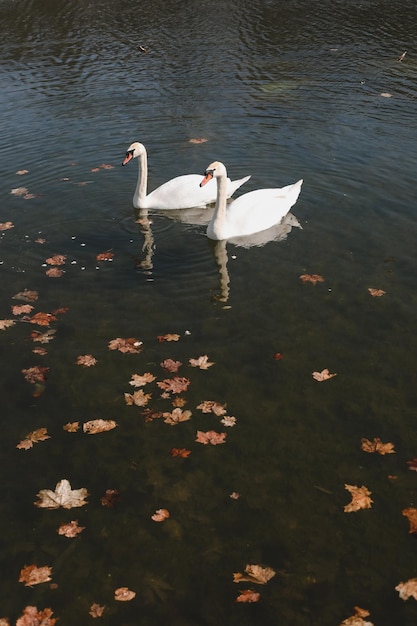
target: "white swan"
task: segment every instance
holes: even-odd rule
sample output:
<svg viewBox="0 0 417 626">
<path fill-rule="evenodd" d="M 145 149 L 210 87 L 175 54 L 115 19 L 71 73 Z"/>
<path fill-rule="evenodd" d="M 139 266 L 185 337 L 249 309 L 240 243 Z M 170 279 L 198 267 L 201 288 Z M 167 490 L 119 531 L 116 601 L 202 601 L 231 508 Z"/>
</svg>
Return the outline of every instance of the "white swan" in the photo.
<svg viewBox="0 0 417 626">
<path fill-rule="evenodd" d="M 138 158 L 139 171 L 136 189 L 133 198 L 133 208 L 148 209 L 182 209 L 203 206 L 216 202 L 216 189 L 214 181 L 205 189 L 199 189 L 199 183 L 202 175 L 194 174 L 183 175 L 172 179 L 163 184 L 147 195 L 147 154 L 145 146 L 138 142 L 134 142 L 129 147 L 122 165 L 126 165 L 134 158 Z M 251 177 L 247 176 L 239 180 L 233 181 L 227 180 L 226 196 L 229 197 L 243 184 Z"/>
<path fill-rule="evenodd" d="M 208 166 L 200 186 L 204 186 L 214 177 L 217 181 L 217 195 L 216 204 L 213 216 L 207 228 L 207 236 L 211 239 L 218 240 L 229 239 L 234 237 L 250 235 L 267 229 L 279 223 L 296 202 L 301 191 L 302 179 L 295 183 L 282 188 L 260 189 L 244 194 L 226 206 L 226 187 L 227 173 L 225 165 L 221 162 L 215 161 Z"/>
</svg>

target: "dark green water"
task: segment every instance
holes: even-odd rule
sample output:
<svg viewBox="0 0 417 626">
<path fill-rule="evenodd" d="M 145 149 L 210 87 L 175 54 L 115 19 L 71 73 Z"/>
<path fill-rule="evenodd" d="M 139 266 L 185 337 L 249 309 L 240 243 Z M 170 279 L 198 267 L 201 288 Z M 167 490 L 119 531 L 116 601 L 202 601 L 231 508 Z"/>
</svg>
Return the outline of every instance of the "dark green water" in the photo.
<svg viewBox="0 0 417 626">
<path fill-rule="evenodd" d="M 88 611 L 94 602 L 106 606 L 100 624 L 121 626 L 169 624 L 173 626 L 336 626 L 352 614 L 354 605 L 368 609 L 374 626 L 411 626 L 417 623 L 417 601 L 400 599 L 394 586 L 417 575 L 417 545 L 402 510 L 417 505 L 417 477 L 406 462 L 417 456 L 416 409 L 416 221 L 415 176 L 417 154 L 414 124 L 417 97 L 414 2 L 223 2 L 220 6 L 189 2 L 41 2 L 1 1 L 0 223 L 12 222 L 15 227 L 0 232 L 1 319 L 12 319 L 13 296 L 25 288 L 39 292 L 32 314 L 68 307 L 50 327 L 57 331 L 44 356 L 34 354 L 30 332 L 46 329 L 21 321 L 0 333 L 0 364 L 3 434 L 0 449 L 2 465 L 0 614 L 14 625 L 26 606 L 50 607 L 63 626 L 91 621 Z M 191 214 L 150 214 L 151 226 L 139 224 L 131 203 L 137 175 L 136 163 L 120 167 L 126 148 L 137 139 L 148 147 L 150 190 L 177 174 L 202 172 L 214 158 L 224 161 L 232 178 L 253 175 L 242 191 L 305 180 L 293 212 L 302 227 L 289 229 L 286 237 L 256 247 L 214 246 Z M 191 381 L 185 397 L 191 419 L 172 428 L 161 420 L 146 422 L 141 409 L 124 404 L 132 374 L 150 372 L 160 380 L 171 377 L 159 364 L 168 357 L 184 363 L 178 373 Z M 52 489 L 63 478 L 90 493 L 87 507 L 51 511 L 33 506 L 40 489 Z M 233 582 L 233 572 L 243 572 L 248 563 L 271 567 L 277 574 L 265 585 Z M 342 509 L 351 500 L 344 483 L 367 487 L 372 492 L 373 508 L 348 514 Z M 66 422 L 116 419 L 117 429 L 96 435 L 64 432 Z M 52 567 L 52 581 L 27 588 L 18 581 L 22 567 L 33 564 Z M 220 401 L 237 420 L 233 429 L 195 408 L 204 400 Z M 49 368 L 44 392 L 37 398 L 21 371 L 36 365 Z M 143 352 L 131 355 L 108 350 L 108 342 L 118 337 L 143 340 Z M 362 437 L 392 442 L 397 453 L 383 456 L 361 452 Z M 163 399 L 155 380 L 144 388 L 153 410 L 171 411 L 171 399 Z M 28 433 L 45 426 L 51 438 L 26 451 L 15 447 Z M 197 430 L 227 432 L 226 444 L 211 447 L 195 442 Z M 47 277 L 45 260 L 58 253 L 67 257 L 62 278 Z M 86 529 L 74 540 L 56 534 L 58 525 L 75 519 Z M 262 593 L 259 604 L 240 604 L 234 600 L 247 587 Z M 114 601 L 114 589 L 127 586 L 138 594 L 130 603 Z M 118 489 L 121 499 L 110 509 L 99 501 L 107 489 Z M 205 355 L 215 364 L 206 371 L 190 367 L 187 360 Z M 98 365 L 86 369 L 75 364 L 78 355 L 93 354 Z M 320 384 L 311 373 L 327 368 L 338 376 Z M 158 508 L 168 508 L 171 517 L 161 524 L 150 519 Z M 322 274 L 324 283 L 302 284 L 300 274 Z M 172 458 L 172 447 L 191 449 L 187 459 Z M 28 199 L 9 193 L 22 185 L 35 197 Z M 96 255 L 111 249 L 113 262 L 96 262 Z M 165 333 L 179 333 L 179 342 L 158 342 Z M 369 287 L 386 291 L 383 297 L 370 297 Z M 103 163 L 115 167 L 92 172 Z M 206 143 L 189 143 L 200 136 Z"/>
</svg>

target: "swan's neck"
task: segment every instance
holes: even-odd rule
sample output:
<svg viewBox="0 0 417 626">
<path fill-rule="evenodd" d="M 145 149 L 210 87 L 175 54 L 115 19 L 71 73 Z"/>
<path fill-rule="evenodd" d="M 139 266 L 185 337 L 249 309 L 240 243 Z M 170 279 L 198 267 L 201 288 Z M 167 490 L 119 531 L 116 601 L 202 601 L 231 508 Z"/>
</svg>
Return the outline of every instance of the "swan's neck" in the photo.
<svg viewBox="0 0 417 626">
<path fill-rule="evenodd" d="M 226 224 L 226 214 L 227 192 L 227 178 L 226 174 L 224 174 L 217 178 L 217 192 L 216 203 L 214 213 L 212 220 L 212 229 L 219 239 L 223 239 L 222 232 L 224 231 Z"/>
<path fill-rule="evenodd" d="M 137 208 L 146 208 L 147 182 L 148 171 L 147 162 L 147 155 L 145 151 L 139 155 L 138 160 L 138 175 L 137 184 L 134 196 L 134 206 Z"/>
</svg>

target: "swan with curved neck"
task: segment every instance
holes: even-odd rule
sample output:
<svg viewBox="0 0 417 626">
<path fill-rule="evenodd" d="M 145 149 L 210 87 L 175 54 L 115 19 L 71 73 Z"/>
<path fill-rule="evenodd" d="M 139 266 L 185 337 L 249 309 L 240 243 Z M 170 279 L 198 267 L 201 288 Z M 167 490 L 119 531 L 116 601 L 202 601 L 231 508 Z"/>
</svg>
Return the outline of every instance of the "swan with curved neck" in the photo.
<svg viewBox="0 0 417 626">
<path fill-rule="evenodd" d="M 148 209 L 183 209 L 195 207 L 201 207 L 216 201 L 216 187 L 214 182 L 205 189 L 201 189 L 198 185 L 201 179 L 199 174 L 191 174 L 179 176 L 166 182 L 156 189 L 147 194 L 147 182 L 148 174 L 146 146 L 138 142 L 134 142 L 129 147 L 122 165 L 127 165 L 132 159 L 137 158 L 139 167 L 137 184 L 133 199 L 133 208 Z M 226 196 L 229 197 L 251 177 L 248 176 L 232 182 L 227 178 L 226 185 Z"/>
<path fill-rule="evenodd" d="M 282 188 L 259 189 L 242 195 L 227 205 L 227 173 L 225 165 L 219 161 L 215 161 L 208 166 L 200 186 L 206 185 L 214 178 L 217 182 L 217 193 L 215 209 L 211 220 L 207 228 L 207 235 L 210 239 L 219 240 L 228 239 L 234 237 L 250 235 L 270 228 L 279 223 L 297 201 L 303 181 L 302 179 L 295 183 Z"/>
</svg>

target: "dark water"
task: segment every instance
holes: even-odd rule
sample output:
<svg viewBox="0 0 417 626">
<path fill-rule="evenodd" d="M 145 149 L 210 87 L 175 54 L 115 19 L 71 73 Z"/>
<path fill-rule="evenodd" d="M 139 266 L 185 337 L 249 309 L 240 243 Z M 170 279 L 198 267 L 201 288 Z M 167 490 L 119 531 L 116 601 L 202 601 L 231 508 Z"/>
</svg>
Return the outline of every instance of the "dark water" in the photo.
<svg viewBox="0 0 417 626">
<path fill-rule="evenodd" d="M 417 477 L 405 463 L 417 455 L 415 353 L 416 273 L 415 269 L 416 205 L 415 201 L 417 68 L 415 44 L 415 2 L 226 1 L 217 5 L 192 2 L 1 1 L 0 223 L 14 223 L 0 234 L 1 319 L 12 319 L 13 296 L 24 289 L 39 291 L 32 314 L 68 307 L 50 327 L 57 331 L 44 356 L 34 355 L 30 332 L 46 329 L 20 321 L 0 333 L 2 397 L 1 615 L 14 624 L 26 606 L 51 607 L 60 624 L 88 623 L 92 603 L 107 606 L 100 623 L 116 625 L 339 625 L 357 605 L 369 610 L 375 626 L 414 625 L 417 621 L 416 600 L 401 601 L 394 586 L 417 575 L 417 545 L 402 510 L 417 503 Z M 253 174 L 245 190 L 287 184 L 304 177 L 303 191 L 293 211 L 300 225 L 260 247 L 213 246 L 194 214 L 150 215 L 150 226 L 132 209 L 137 163 L 121 169 L 125 149 L 134 140 L 142 141 L 149 151 L 149 190 L 180 173 L 201 173 L 214 158 L 225 162 L 232 178 Z M 172 428 L 161 420 L 146 422 L 139 408 L 125 405 L 123 393 L 132 393 L 131 374 L 152 372 L 159 380 L 172 377 L 159 366 L 166 357 L 184 362 L 178 374 L 192 381 L 184 397 L 193 418 Z M 87 507 L 47 511 L 33 506 L 40 489 L 52 489 L 63 478 L 90 493 Z M 66 422 L 114 418 L 119 428 L 96 436 L 63 431 Z M 233 582 L 233 572 L 243 572 L 247 563 L 271 567 L 277 574 L 265 585 Z M 344 483 L 368 487 L 374 501 L 370 510 L 343 512 L 350 499 Z M 53 567 L 52 582 L 27 587 L 18 581 L 21 568 L 33 564 Z M 221 402 L 238 421 L 233 429 L 195 408 L 203 399 Z M 38 365 L 50 368 L 44 391 L 37 397 L 20 370 Z M 108 342 L 117 337 L 140 339 L 145 347 L 137 356 L 108 350 Z M 393 442 L 397 453 L 383 456 L 361 452 L 362 437 Z M 28 433 L 45 426 L 51 438 L 26 451 L 15 447 Z M 205 446 L 195 442 L 196 430 L 227 432 L 226 445 Z M 145 387 L 153 410 L 173 410 L 154 381 Z M 67 257 L 62 278 L 47 277 L 45 260 L 58 253 Z M 58 525 L 73 520 L 86 528 L 77 539 L 57 535 Z M 258 604 L 235 603 L 240 590 L 250 588 L 262 593 Z M 127 586 L 138 594 L 130 603 L 114 601 L 114 589 Z M 188 359 L 206 355 L 216 364 L 206 371 L 188 366 Z M 112 509 L 101 505 L 105 489 L 118 489 L 121 498 Z M 75 365 L 78 355 L 93 354 L 99 363 L 90 369 Z M 327 367 L 338 376 L 320 384 L 310 375 Z M 170 510 L 170 519 L 159 524 L 149 518 L 159 507 Z M 324 283 L 302 284 L 300 274 L 322 274 Z M 172 447 L 191 449 L 188 459 L 172 458 Z M 22 185 L 35 197 L 27 199 L 9 193 Z M 157 336 L 178 332 L 179 342 L 159 342 Z M 113 262 L 97 262 L 96 255 L 111 249 Z M 369 287 L 386 291 L 383 297 L 370 297 Z"/>
</svg>

